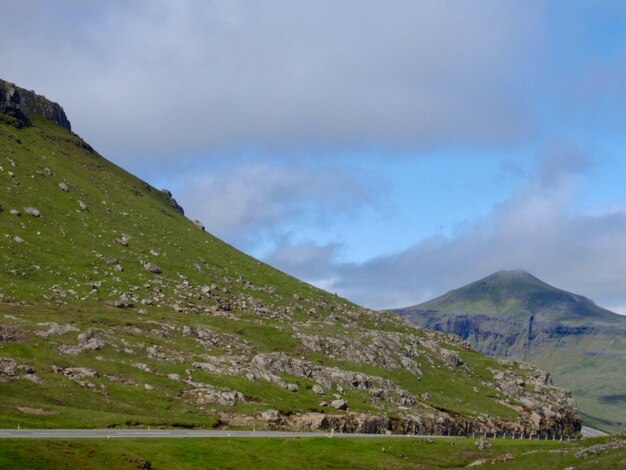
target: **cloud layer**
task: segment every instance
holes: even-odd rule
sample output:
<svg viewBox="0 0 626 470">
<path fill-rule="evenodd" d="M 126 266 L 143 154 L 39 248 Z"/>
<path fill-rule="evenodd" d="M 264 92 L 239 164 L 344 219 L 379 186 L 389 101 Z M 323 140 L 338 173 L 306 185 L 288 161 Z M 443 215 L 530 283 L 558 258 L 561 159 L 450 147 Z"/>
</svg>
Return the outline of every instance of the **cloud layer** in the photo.
<svg viewBox="0 0 626 470">
<path fill-rule="evenodd" d="M 320 225 L 328 222 L 328 218 L 336 219 L 359 212 L 375 202 L 376 184 L 366 179 L 353 170 L 336 166 L 319 168 L 305 165 L 276 165 L 253 163 L 243 163 L 238 166 L 221 170 L 178 175 L 177 180 L 182 187 L 177 194 L 184 203 L 186 212 L 201 219 L 209 231 L 241 247 L 257 247 L 264 239 L 282 237 L 296 224 Z"/>
<path fill-rule="evenodd" d="M 287 0 L 218 2 L 159 0 L 95 4 L 70 1 L 45 3 L 24 0 L 0 19 L 0 40 L 12 46 L 0 52 L 7 78 L 34 88 L 62 102 L 78 131 L 98 148 L 119 159 L 143 156 L 152 159 L 194 154 L 213 155 L 244 148 L 263 148 L 277 152 L 328 151 L 373 146 L 395 149 L 429 148 L 440 145 L 511 145 L 534 131 L 535 122 L 528 94 L 534 78 L 527 73 L 542 55 L 543 8 L 536 4 L 487 0 L 477 9 L 472 2 L 422 1 L 401 0 L 389 3 L 350 0 L 295 3 Z"/>
</svg>

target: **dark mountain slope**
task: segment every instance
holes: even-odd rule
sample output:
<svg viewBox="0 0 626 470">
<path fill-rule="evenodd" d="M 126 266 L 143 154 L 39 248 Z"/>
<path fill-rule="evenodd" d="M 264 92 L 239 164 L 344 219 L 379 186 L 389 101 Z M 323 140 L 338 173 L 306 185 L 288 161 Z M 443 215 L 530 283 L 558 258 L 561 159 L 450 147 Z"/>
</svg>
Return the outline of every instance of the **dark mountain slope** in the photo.
<svg viewBox="0 0 626 470">
<path fill-rule="evenodd" d="M 558 289 L 523 271 L 502 271 L 450 292 L 422 304 L 396 311 L 421 326 L 458 335 L 480 351 L 493 356 L 532 361 L 551 371 L 560 385 L 570 388 L 593 424 L 619 428 L 626 422 L 626 402 L 622 393 L 626 388 L 626 318 L 604 309 L 585 297 Z"/>
</svg>

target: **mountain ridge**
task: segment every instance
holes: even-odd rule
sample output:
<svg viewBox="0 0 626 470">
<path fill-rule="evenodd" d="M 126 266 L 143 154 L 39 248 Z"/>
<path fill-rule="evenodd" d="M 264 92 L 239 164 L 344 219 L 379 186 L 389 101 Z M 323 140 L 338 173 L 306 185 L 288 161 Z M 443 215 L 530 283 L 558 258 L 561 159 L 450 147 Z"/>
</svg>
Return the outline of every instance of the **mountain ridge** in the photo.
<svg viewBox="0 0 626 470">
<path fill-rule="evenodd" d="M 434 299 L 404 309 L 426 310 L 430 309 L 451 312 L 456 311 L 460 308 L 470 313 L 513 315 L 520 313 L 524 314 L 529 310 L 539 311 L 543 308 L 549 308 L 551 304 L 568 303 L 569 318 L 561 317 L 560 321 L 583 321 L 587 318 L 601 319 L 610 323 L 620 322 L 621 316 L 599 306 L 589 298 L 557 288 L 522 270 L 502 270 L 484 278 L 448 292 Z"/>
<path fill-rule="evenodd" d="M 606 429 L 621 429 L 626 421 L 626 416 L 621 407 L 622 391 L 626 384 L 626 318 L 601 307 L 588 298 L 552 286 L 525 271 L 499 271 L 491 275 L 448 292 L 432 300 L 414 306 L 394 310 L 419 325 L 439 331 L 456 334 L 480 351 L 491 356 L 530 361 L 550 370 L 554 375 L 556 384 L 572 389 L 590 423 L 604 425 Z"/>
</svg>

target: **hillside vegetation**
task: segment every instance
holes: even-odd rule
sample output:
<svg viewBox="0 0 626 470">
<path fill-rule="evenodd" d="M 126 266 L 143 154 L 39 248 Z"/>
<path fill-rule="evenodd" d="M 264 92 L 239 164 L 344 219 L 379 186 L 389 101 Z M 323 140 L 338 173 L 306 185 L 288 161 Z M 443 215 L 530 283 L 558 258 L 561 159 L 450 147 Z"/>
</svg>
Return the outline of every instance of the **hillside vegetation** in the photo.
<svg viewBox="0 0 626 470">
<path fill-rule="evenodd" d="M 107 161 L 69 130 L 69 122 L 57 108 L 6 82 L 0 82 L 0 97 L 9 95 L 0 124 L 0 290 L 0 427 L 61 427 L 160 426 L 301 429 L 334 429 L 340 431 L 461 434 L 474 430 L 495 430 L 566 435 L 576 434 L 580 426 L 575 403 L 566 391 L 552 386 L 547 375 L 531 366 L 486 358 L 455 337 L 423 330 L 391 314 L 378 314 L 308 285 L 242 253 L 204 231 L 200 223 L 188 220 L 169 192 L 158 190 Z M 19 105 L 26 97 L 38 106 L 26 118 Z M 55 111 L 44 118 L 39 109 Z"/>
</svg>

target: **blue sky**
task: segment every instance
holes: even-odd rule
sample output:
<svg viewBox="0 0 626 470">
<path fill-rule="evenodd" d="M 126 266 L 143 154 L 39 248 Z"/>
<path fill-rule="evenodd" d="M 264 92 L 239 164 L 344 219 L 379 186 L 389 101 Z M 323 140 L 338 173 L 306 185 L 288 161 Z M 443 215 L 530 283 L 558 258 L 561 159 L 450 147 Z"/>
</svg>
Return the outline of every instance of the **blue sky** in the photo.
<svg viewBox="0 0 626 470">
<path fill-rule="evenodd" d="M 605 306 L 626 314 L 626 83 L 626 3 L 615 1 L 351 1 L 101 1 L 7 1 L 0 22 L 2 77 L 62 103 L 76 131 L 105 156 L 156 186 L 170 188 L 191 218 L 201 219 L 210 231 L 247 252 L 301 278 L 373 308 L 396 307 L 417 303 L 500 269 L 525 269 L 557 286 L 586 295 Z"/>
</svg>

